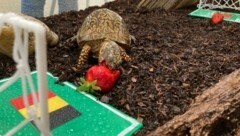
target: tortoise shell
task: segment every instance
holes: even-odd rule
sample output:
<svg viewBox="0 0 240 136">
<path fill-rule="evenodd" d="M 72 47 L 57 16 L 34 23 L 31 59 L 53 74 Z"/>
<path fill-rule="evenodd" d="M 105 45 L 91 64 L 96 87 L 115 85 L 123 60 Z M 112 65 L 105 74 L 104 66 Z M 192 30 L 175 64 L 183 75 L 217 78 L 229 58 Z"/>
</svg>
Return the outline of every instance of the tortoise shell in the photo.
<svg viewBox="0 0 240 136">
<path fill-rule="evenodd" d="M 18 14 L 21 16 L 25 19 L 28 20 L 33 21 L 38 23 L 44 27 L 46 31 L 46 40 L 48 44 L 48 45 L 52 46 L 57 44 L 59 42 L 59 38 L 57 34 L 50 29 L 46 24 L 39 20 L 33 17 L 22 14 Z"/>
<path fill-rule="evenodd" d="M 126 25 L 124 21 L 121 16 L 113 11 L 109 10 L 110 9 L 102 8 L 104 9 L 99 9 L 94 11 L 90 14 L 87 16 L 77 34 L 77 39 L 78 45 L 82 48 L 84 44 L 84 43 L 88 42 L 90 46 L 95 46 L 94 48 L 98 50 L 101 47 L 95 47 L 97 46 L 101 46 L 101 44 L 100 43 L 106 39 L 113 41 L 114 41 L 124 49 L 128 49 L 130 45 L 133 36 L 130 35 Z M 95 42 L 92 45 L 91 42 Z"/>
<path fill-rule="evenodd" d="M 8 24 L 4 24 L 1 29 L 0 38 L 0 53 L 3 54 L 4 54 L 10 57 L 12 56 L 13 48 L 14 36 L 14 32 L 12 26 Z M 45 24 L 39 20 L 33 17 L 22 14 L 16 14 L 22 17 L 27 20 L 33 21 L 38 23 L 44 27 L 46 31 L 46 40 L 48 45 L 51 46 L 55 45 L 59 42 L 59 38 L 57 34 L 50 30 L 50 28 Z M 33 54 L 34 50 L 35 50 L 34 41 L 35 38 L 33 33 L 31 31 L 29 34 L 29 54 Z"/>
</svg>

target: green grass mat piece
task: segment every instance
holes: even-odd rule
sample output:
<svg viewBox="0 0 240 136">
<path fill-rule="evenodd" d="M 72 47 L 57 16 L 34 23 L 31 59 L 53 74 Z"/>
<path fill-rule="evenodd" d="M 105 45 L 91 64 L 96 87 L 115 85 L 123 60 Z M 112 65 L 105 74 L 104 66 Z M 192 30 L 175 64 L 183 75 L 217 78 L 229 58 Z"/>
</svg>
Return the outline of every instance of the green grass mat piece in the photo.
<svg viewBox="0 0 240 136">
<path fill-rule="evenodd" d="M 53 136 L 90 136 L 125 136 L 129 136 L 137 132 L 141 127 L 142 129 L 142 124 L 135 119 L 127 115 L 115 108 L 108 104 L 103 103 L 99 101 L 93 96 L 89 94 L 85 93 L 80 93 L 75 91 L 76 87 L 68 82 L 65 82 L 64 85 L 55 84 L 56 78 L 51 75 L 53 74 L 47 73 L 48 82 L 48 86 L 49 90 L 72 106 L 76 110 L 81 114 L 77 117 L 51 130 Z M 0 135 L 3 135 L 7 132 L 13 127 L 20 123 L 24 118 L 18 111 L 9 101 L 22 96 L 21 80 L 19 78 L 18 80 L 1 93 L 0 94 Z M 32 123 L 29 123 L 14 135 L 18 136 L 38 136 L 39 133 Z M 35 86 L 37 81 L 37 72 L 35 71 L 31 73 Z M 0 79 L 0 84 L 2 84 L 9 79 Z"/>
<path fill-rule="evenodd" d="M 224 18 L 225 21 L 229 21 L 233 22 L 240 23 L 240 14 L 236 13 L 229 12 L 225 12 L 213 10 L 205 9 L 198 9 L 194 11 L 189 14 L 191 16 L 200 17 L 207 18 L 211 18 L 212 15 L 217 12 L 224 14 L 225 17 Z"/>
</svg>

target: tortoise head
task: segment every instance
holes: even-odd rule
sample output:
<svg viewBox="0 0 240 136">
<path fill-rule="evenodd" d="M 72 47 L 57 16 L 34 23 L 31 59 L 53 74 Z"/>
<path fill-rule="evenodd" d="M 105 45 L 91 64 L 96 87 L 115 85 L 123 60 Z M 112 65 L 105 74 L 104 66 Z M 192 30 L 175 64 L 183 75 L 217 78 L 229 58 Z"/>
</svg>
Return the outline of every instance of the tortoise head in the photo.
<svg viewBox="0 0 240 136">
<path fill-rule="evenodd" d="M 110 40 L 106 40 L 102 43 L 99 53 L 99 63 L 104 63 L 111 69 L 116 69 L 122 62 L 121 50 L 122 50 L 120 46 L 115 42 Z"/>
</svg>

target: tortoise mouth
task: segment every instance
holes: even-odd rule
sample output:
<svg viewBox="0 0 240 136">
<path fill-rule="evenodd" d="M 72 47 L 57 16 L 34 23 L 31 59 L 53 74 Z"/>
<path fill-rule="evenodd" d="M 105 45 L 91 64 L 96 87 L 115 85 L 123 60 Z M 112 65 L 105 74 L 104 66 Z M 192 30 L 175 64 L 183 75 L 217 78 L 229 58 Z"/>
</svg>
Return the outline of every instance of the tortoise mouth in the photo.
<svg viewBox="0 0 240 136">
<path fill-rule="evenodd" d="M 104 60 L 98 63 L 100 64 L 98 65 L 107 66 L 106 63 L 106 61 Z"/>
<path fill-rule="evenodd" d="M 104 66 L 111 70 L 115 70 L 116 69 L 112 66 L 108 64 L 107 63 L 105 60 L 101 60 L 103 61 L 99 62 L 99 66 L 100 65 Z"/>
</svg>

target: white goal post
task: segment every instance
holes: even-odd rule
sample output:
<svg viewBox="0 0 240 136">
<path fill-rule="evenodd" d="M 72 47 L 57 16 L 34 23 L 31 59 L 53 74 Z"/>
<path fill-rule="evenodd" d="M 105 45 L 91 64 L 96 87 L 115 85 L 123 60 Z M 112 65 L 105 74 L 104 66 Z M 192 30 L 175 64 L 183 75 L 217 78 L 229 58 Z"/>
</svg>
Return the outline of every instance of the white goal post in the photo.
<svg viewBox="0 0 240 136">
<path fill-rule="evenodd" d="M 240 0 L 199 0 L 198 8 L 203 9 L 227 9 L 240 10 Z"/>
<path fill-rule="evenodd" d="M 22 89 L 23 98 L 24 104 L 27 110 L 28 117 L 16 126 L 13 126 L 11 130 L 8 131 L 5 135 L 11 136 L 19 130 L 29 122 L 33 120 L 40 131 L 42 135 L 46 136 L 50 135 L 49 126 L 49 119 L 47 99 L 47 79 L 46 75 L 47 71 L 46 52 L 46 35 L 45 29 L 43 26 L 36 22 L 24 19 L 23 17 L 17 14 L 13 13 L 6 13 L 4 14 L 0 14 L 0 33 L 1 35 L 1 30 L 3 26 L 7 24 L 13 27 L 14 33 L 14 43 L 12 57 L 16 64 L 17 69 L 11 78 L 0 86 L 0 95 L 5 89 L 16 81 L 16 80 L 21 79 Z M 35 42 L 36 62 L 36 69 L 38 74 L 37 79 L 38 88 L 39 100 L 37 99 L 36 90 L 32 79 L 30 74 L 31 72 L 28 60 L 28 52 L 29 32 L 33 32 L 35 39 L 34 44 Z M 29 106 L 29 102 L 27 98 L 27 92 L 31 92 L 33 99 L 34 106 L 32 107 Z M 37 118 L 37 109 L 40 109 L 40 119 Z M 27 85 L 29 88 L 31 89 L 27 89 Z"/>
</svg>

